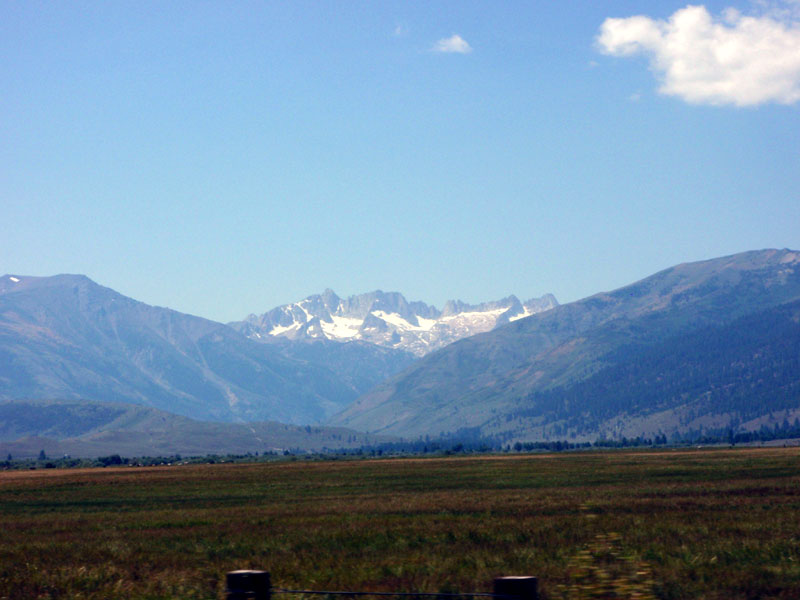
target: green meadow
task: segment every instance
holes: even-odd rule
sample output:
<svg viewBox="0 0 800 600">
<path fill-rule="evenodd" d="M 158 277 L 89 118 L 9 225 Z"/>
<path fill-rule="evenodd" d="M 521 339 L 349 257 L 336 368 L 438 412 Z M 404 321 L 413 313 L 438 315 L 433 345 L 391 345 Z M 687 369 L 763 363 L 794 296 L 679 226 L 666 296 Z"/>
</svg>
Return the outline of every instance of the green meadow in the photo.
<svg viewBox="0 0 800 600">
<path fill-rule="evenodd" d="M 538 575 L 541 598 L 800 598 L 800 450 L 796 448 L 630 451 L 413 459 L 294 461 L 265 463 L 0 472 L 0 599 L 65 598 L 108 599 L 223 598 L 225 572 L 253 568 L 270 570 L 274 587 L 294 589 L 449 592 L 490 592 L 493 577 L 508 575 Z"/>
</svg>

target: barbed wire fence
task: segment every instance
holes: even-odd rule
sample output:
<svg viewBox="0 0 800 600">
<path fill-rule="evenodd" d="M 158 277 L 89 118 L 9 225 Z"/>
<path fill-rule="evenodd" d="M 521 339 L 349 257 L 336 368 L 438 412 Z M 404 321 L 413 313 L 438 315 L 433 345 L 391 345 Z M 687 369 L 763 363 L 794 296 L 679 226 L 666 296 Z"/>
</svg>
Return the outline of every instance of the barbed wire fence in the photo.
<svg viewBox="0 0 800 600">
<path fill-rule="evenodd" d="M 409 598 L 437 598 L 443 600 L 454 598 L 470 599 L 475 598 L 491 598 L 499 600 L 538 600 L 538 578 L 531 576 L 508 576 L 495 578 L 493 582 L 493 593 L 413 592 L 384 592 L 345 590 L 333 591 L 323 590 L 289 589 L 272 586 L 270 572 L 255 570 L 239 570 L 226 573 L 227 600 L 272 600 L 273 595 L 291 594 L 298 595 L 322 595 L 330 598 L 341 596 L 354 598 L 363 596 Z"/>
</svg>

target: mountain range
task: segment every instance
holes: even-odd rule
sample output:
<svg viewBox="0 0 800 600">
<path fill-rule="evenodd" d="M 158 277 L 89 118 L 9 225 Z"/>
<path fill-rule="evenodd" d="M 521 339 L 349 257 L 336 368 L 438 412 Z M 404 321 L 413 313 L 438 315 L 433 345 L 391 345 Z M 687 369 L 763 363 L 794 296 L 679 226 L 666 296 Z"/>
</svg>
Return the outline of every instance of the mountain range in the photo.
<svg viewBox="0 0 800 600">
<path fill-rule="evenodd" d="M 546 440 L 592 441 L 596 439 L 659 435 L 699 435 L 708 431 L 750 430 L 800 419 L 800 252 L 769 249 L 674 266 L 625 287 L 559 306 L 551 295 L 523 303 L 514 298 L 473 306 L 451 301 L 441 311 L 422 302 L 408 302 L 401 294 L 378 291 L 342 299 L 331 291 L 227 325 L 134 301 L 77 274 L 38 278 L 11 274 L 0 278 L 0 399 L 13 403 L 27 428 L 0 427 L 3 436 L 55 435 L 52 429 L 36 426 L 38 413 L 62 411 L 68 423 L 78 422 L 92 410 L 66 409 L 64 403 L 122 403 L 189 417 L 169 431 L 187 431 L 210 452 L 231 442 L 222 439 L 233 430 L 195 422 L 279 422 L 296 425 L 318 424 L 407 439 L 441 435 L 479 438 L 499 444 Z M 104 448 L 135 433 L 139 440 L 154 417 L 113 419 L 99 430 L 77 428 L 76 438 L 102 436 Z M 338 438 L 320 426 L 321 444 Z M 286 447 L 286 435 L 281 443 L 263 440 L 263 447 Z M 57 400 L 61 408 L 42 408 Z M 352 430 L 346 439 L 359 439 Z"/>
<path fill-rule="evenodd" d="M 430 340 L 454 339 L 536 309 L 536 302 L 523 306 L 514 298 L 475 307 L 454 300 L 442 311 L 420 302 L 408 303 L 400 293 L 373 292 L 341 301 L 331 292 L 273 310 L 270 314 L 314 313 L 294 335 L 260 335 L 244 324 L 227 325 L 138 302 L 77 274 L 46 277 L 7 275 L 0 278 L 0 399 L 78 399 L 138 404 L 197 419 L 215 421 L 277 421 L 302 425 L 320 423 L 367 391 L 412 363 L 416 357 L 406 349 L 427 334 Z M 355 320 L 359 313 L 362 317 L 359 333 L 337 337 L 315 336 L 313 328 L 346 319 Z M 395 343 L 380 344 L 367 341 L 368 333 L 387 326 L 379 315 L 393 321 Z M 405 327 L 418 327 L 406 336 Z M 542 307 L 556 301 L 545 299 Z"/>
<path fill-rule="evenodd" d="M 301 301 L 277 307 L 260 315 L 252 314 L 242 321 L 228 324 L 252 339 L 268 341 L 272 338 L 284 338 L 292 340 L 324 339 L 342 342 L 360 340 L 379 346 L 406 351 L 420 357 L 456 341 L 550 309 L 559 304 L 551 293 L 522 303 L 513 295 L 498 301 L 472 305 L 456 300 L 448 301 L 442 310 L 421 302 L 408 302 L 401 293 L 376 291 L 343 299 L 328 288 L 323 294 L 310 296 Z"/>
<path fill-rule="evenodd" d="M 226 325 L 135 301 L 80 275 L 33 277 L 8 275 L 0 278 L 0 399 L 79 399 L 122 402 L 144 405 L 203 420 L 232 421 L 274 420 L 297 424 L 316 423 L 338 411 L 376 383 L 410 363 L 412 356 L 363 343 L 345 345 L 329 343 L 325 351 L 306 345 L 284 352 L 279 346 L 256 343 Z M 325 356 L 314 361 L 314 352 Z M 337 366 L 336 374 L 329 366 Z"/>
<path fill-rule="evenodd" d="M 360 398 L 329 422 L 357 429 L 410 437 L 466 430 L 501 440 L 594 439 L 600 436 L 643 435 L 742 425 L 759 426 L 768 415 L 774 420 L 800 416 L 800 332 L 798 328 L 800 289 L 800 253 L 788 250 L 764 250 L 675 266 L 628 286 L 580 300 L 455 343 L 419 361 Z M 737 404 L 721 402 L 720 397 L 739 397 Z"/>
</svg>

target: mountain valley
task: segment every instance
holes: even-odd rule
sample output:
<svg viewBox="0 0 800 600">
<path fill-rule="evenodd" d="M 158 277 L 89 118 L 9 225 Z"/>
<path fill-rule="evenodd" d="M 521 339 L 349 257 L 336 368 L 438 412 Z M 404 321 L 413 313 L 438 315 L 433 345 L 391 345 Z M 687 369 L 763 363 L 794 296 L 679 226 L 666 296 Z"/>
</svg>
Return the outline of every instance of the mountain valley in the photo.
<svg viewBox="0 0 800 600">
<path fill-rule="evenodd" d="M 6 276 L 0 279 L 0 399 L 76 399 L 123 402 L 147 406 L 198 419 L 213 421 L 246 421 L 275 420 L 296 424 L 316 423 L 339 410 L 383 378 L 408 364 L 412 358 L 372 346 L 334 347 L 322 362 L 287 356 L 278 346 L 256 343 L 223 324 L 138 302 L 79 275 L 62 275 L 51 277 Z M 324 362 L 343 364 L 341 377 L 332 371 Z M 373 367 L 364 372 L 373 355 L 377 357 Z M 314 348 L 304 348 L 307 355 Z"/>
<path fill-rule="evenodd" d="M 792 369 L 800 344 L 788 326 L 795 318 L 791 303 L 800 299 L 800 253 L 787 250 L 765 250 L 679 265 L 612 292 L 602 293 L 458 342 L 411 365 L 407 370 L 365 395 L 329 422 L 361 430 L 411 437 L 467 430 L 478 436 L 495 436 L 498 440 L 591 439 L 607 436 L 684 432 L 692 428 L 733 426 L 757 416 L 773 415 L 774 420 L 786 418 L 787 407 L 800 408 L 800 395 L 796 390 L 800 369 Z M 702 349 L 703 335 L 730 340 L 721 346 L 731 352 L 720 361 L 748 362 L 748 355 L 734 352 L 743 327 L 761 331 L 758 313 L 765 311 L 764 322 L 782 318 L 787 327 L 771 327 L 751 349 L 756 355 L 773 342 L 783 348 L 774 358 L 789 374 L 774 381 L 762 380 L 759 385 L 774 392 L 784 389 L 774 400 L 756 405 L 744 415 L 741 410 L 703 402 L 704 397 L 720 397 L 706 384 L 676 391 L 654 385 L 668 377 L 650 373 L 651 386 L 637 382 L 637 403 L 609 406 L 600 379 L 632 365 L 664 354 L 665 350 L 691 334 Z M 718 379 L 717 386 L 728 387 L 738 385 L 729 368 L 721 378 L 710 373 L 712 360 L 705 362 L 701 351 L 693 368 L 700 371 L 700 380 Z M 747 398 L 746 389 L 734 392 Z M 736 321 L 751 315 L 751 321 Z"/>
<path fill-rule="evenodd" d="M 0 400 L 18 416 L 0 426 L 0 440 L 44 438 L 96 448 L 140 447 L 149 426 L 162 437 L 151 446 L 168 449 L 171 435 L 193 450 L 253 447 L 251 442 L 230 442 L 229 435 L 246 441 L 254 429 L 263 432 L 261 448 L 284 448 L 304 433 L 298 427 L 313 425 L 321 436 L 295 447 L 319 448 L 343 440 L 455 438 L 485 440 L 496 447 L 517 443 L 560 439 L 578 442 L 641 436 L 697 437 L 709 432 L 746 431 L 792 423 L 800 417 L 800 253 L 787 249 L 755 251 L 675 266 L 619 289 L 561 305 L 550 295 L 523 303 L 514 297 L 475 306 L 451 301 L 441 310 L 421 302 L 408 302 L 400 293 L 378 291 L 342 299 L 330 291 L 227 325 L 134 301 L 79 275 L 40 277 L 9 275 L 0 278 Z M 110 415 L 122 405 L 142 412 L 106 419 L 96 431 L 90 426 L 99 414 Z M 43 416 L 62 413 L 68 432 Z"/>
<path fill-rule="evenodd" d="M 329 449 L 359 448 L 395 441 L 392 437 L 367 435 L 343 428 L 293 425 L 269 421 L 238 423 L 202 421 L 139 405 L 78 400 L 0 400 L 0 456 L 33 457 L 43 450 L 47 456 L 97 457 L 118 454 L 125 456 L 140 456 L 209 455 L 299 452 L 323 452 Z"/>
</svg>

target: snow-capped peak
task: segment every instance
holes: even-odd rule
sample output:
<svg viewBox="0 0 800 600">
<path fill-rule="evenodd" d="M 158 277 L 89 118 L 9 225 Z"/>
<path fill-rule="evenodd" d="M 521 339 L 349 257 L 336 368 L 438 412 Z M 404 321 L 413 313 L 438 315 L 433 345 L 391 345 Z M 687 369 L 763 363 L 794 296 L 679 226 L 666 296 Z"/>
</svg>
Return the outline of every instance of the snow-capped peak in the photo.
<svg viewBox="0 0 800 600">
<path fill-rule="evenodd" d="M 273 337 L 285 337 L 291 339 L 327 339 L 342 342 L 360 340 L 383 346 L 402 349 L 421 356 L 462 338 L 477 334 L 557 306 L 557 300 L 550 294 L 522 303 L 513 295 L 498 301 L 472 305 L 459 301 L 448 301 L 442 311 L 422 302 L 408 302 L 400 293 L 376 291 L 342 299 L 328 288 L 323 294 L 311 296 L 298 302 L 277 307 L 261 315 L 251 315 L 243 321 L 230 324 L 252 338 L 263 341 Z"/>
</svg>

